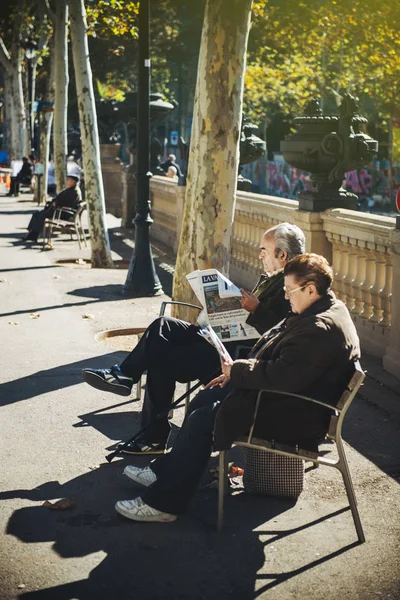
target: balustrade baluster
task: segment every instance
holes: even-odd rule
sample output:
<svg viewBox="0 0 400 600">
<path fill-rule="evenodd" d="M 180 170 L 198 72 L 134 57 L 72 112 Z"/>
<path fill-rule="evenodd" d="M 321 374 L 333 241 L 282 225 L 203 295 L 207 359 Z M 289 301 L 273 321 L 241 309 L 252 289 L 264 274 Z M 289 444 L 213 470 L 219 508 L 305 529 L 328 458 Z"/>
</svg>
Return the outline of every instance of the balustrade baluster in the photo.
<svg viewBox="0 0 400 600">
<path fill-rule="evenodd" d="M 357 269 L 356 276 L 353 283 L 354 292 L 355 300 L 355 304 L 353 308 L 352 313 L 356 315 L 360 315 L 363 311 L 364 306 L 362 290 L 362 286 L 364 283 L 366 276 L 366 255 L 364 250 L 365 246 L 365 242 L 358 240 L 357 255 Z"/>
<path fill-rule="evenodd" d="M 357 243 L 355 239 L 349 239 L 348 252 L 349 252 L 348 265 L 348 270 L 345 282 L 345 288 L 347 300 L 347 307 L 350 312 L 354 311 L 356 299 L 356 293 L 354 283 L 357 273 L 357 256 L 358 258 L 356 243 Z"/>
<path fill-rule="evenodd" d="M 383 313 L 383 317 L 380 325 L 384 327 L 390 327 L 392 319 L 391 312 L 392 289 L 393 279 L 393 273 L 392 256 L 389 254 L 385 254 L 386 261 L 385 262 L 385 285 L 381 293 L 381 298 Z"/>
<path fill-rule="evenodd" d="M 340 282 L 340 286 L 339 297 L 347 306 L 347 297 L 346 282 L 349 265 L 349 251 L 348 238 L 345 236 L 340 236 L 341 244 L 340 251 L 341 255 L 340 270 L 338 279 Z"/>
<path fill-rule="evenodd" d="M 362 297 L 364 305 L 363 309 L 359 315 L 364 319 L 369 320 L 374 312 L 374 308 L 372 302 L 371 293 L 375 280 L 376 267 L 375 262 L 375 253 L 368 247 L 366 254 L 366 272 L 365 279 L 362 285 L 360 286 L 362 291 Z M 370 245 L 368 242 L 368 246 Z"/>
</svg>

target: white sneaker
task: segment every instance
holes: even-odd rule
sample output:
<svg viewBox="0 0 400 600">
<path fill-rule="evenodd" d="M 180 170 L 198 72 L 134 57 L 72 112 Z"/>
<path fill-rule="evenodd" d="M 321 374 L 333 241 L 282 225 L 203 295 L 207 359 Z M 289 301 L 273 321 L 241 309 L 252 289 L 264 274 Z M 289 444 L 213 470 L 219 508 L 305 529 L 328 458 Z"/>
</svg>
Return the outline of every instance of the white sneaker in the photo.
<svg viewBox="0 0 400 600">
<path fill-rule="evenodd" d="M 134 521 L 149 522 L 172 522 L 176 520 L 177 516 L 157 510 L 144 503 L 142 499 L 139 497 L 132 500 L 118 501 L 115 506 L 116 511 L 123 516 Z"/>
<path fill-rule="evenodd" d="M 140 468 L 131 465 L 126 467 L 123 472 L 125 475 L 137 483 L 138 483 L 147 487 L 154 483 L 157 479 L 155 474 L 150 467 Z"/>
</svg>

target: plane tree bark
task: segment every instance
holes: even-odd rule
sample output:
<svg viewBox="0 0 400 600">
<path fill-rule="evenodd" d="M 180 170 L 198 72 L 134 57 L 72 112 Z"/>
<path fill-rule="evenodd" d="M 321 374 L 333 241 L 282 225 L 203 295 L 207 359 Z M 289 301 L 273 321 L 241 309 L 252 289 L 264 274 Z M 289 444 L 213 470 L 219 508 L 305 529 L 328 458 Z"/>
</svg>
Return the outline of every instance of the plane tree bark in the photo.
<svg viewBox="0 0 400 600">
<path fill-rule="evenodd" d="M 229 274 L 232 230 L 236 195 L 236 182 L 238 170 L 239 145 L 246 52 L 250 23 L 252 0 L 207 0 L 202 32 L 193 116 L 186 195 L 173 289 L 173 297 L 178 300 L 194 301 L 193 296 L 185 278 L 186 274 L 196 269 L 216 268 L 225 274 Z M 187 317 L 186 311 L 179 311 L 179 317 Z"/>
<path fill-rule="evenodd" d="M 105 268 L 113 266 L 108 233 L 106 226 L 106 217 L 104 191 L 100 159 L 100 147 L 92 76 L 87 37 L 87 31 L 86 12 L 83 0 L 69 0 L 71 41 L 76 85 L 82 145 L 83 166 L 85 181 L 85 197 L 88 207 L 90 237 L 91 243 L 91 261 L 92 267 Z"/>
</svg>

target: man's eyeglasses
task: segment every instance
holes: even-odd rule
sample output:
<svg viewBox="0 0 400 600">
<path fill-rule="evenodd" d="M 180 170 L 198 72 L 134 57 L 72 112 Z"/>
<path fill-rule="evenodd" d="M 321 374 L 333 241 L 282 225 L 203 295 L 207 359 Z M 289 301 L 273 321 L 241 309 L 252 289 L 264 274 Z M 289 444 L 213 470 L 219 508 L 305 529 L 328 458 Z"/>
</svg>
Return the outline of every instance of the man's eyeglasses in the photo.
<svg viewBox="0 0 400 600">
<path fill-rule="evenodd" d="M 285 291 L 286 296 L 290 297 L 292 294 L 298 291 L 305 289 L 308 285 L 308 283 L 304 285 L 293 289 L 291 290 L 287 290 L 285 286 L 283 287 L 284 293 Z"/>
</svg>

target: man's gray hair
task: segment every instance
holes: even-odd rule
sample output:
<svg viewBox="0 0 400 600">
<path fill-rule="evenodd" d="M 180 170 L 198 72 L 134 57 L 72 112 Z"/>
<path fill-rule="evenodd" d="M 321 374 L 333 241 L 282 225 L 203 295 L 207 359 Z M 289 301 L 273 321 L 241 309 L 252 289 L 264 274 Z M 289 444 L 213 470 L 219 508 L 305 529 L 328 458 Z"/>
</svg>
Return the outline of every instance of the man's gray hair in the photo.
<svg viewBox="0 0 400 600">
<path fill-rule="evenodd" d="M 266 236 L 273 235 L 275 243 L 275 252 L 276 256 L 281 250 L 287 252 L 287 260 L 290 260 L 296 256 L 305 253 L 305 237 L 303 231 L 297 226 L 288 222 L 284 222 L 269 229 L 265 234 Z"/>
</svg>

